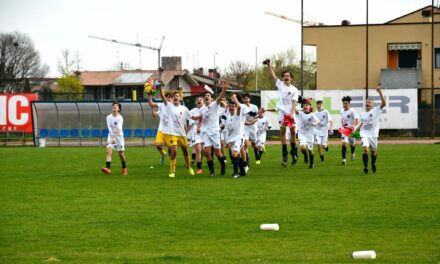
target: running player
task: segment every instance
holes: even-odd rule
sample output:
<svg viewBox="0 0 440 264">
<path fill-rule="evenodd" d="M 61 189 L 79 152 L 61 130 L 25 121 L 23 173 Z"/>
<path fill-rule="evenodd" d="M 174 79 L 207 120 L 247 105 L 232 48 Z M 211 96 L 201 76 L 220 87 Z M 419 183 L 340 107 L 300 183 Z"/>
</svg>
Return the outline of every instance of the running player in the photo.
<svg viewBox="0 0 440 264">
<path fill-rule="evenodd" d="M 257 158 L 256 163 L 258 166 L 261 162 L 262 154 L 263 156 L 266 140 L 266 131 L 272 128 L 272 124 L 269 121 L 264 115 L 265 110 L 264 108 L 260 108 L 258 112 L 257 131 L 257 140 L 256 142 L 258 154 L 258 160 Z"/>
<path fill-rule="evenodd" d="M 359 118 L 358 114 L 351 107 L 351 97 L 349 96 L 344 96 L 342 99 L 343 105 L 343 109 L 341 109 L 342 123 L 342 127 L 345 128 L 352 129 L 358 125 L 360 121 Z M 355 158 L 355 145 L 356 141 L 355 137 L 342 135 L 342 164 L 346 166 L 346 160 L 347 144 L 349 144 L 351 149 L 351 160 L 353 161 Z"/>
<path fill-rule="evenodd" d="M 314 114 L 321 121 L 315 128 L 314 135 L 315 133 L 315 143 L 317 144 L 321 162 L 324 162 L 324 151 L 322 150 L 328 151 L 328 136 L 333 134 L 333 122 L 331 116 L 327 110 L 322 107 L 323 101 L 318 99 L 316 102 L 317 110 Z"/>
<path fill-rule="evenodd" d="M 215 176 L 214 171 L 214 165 L 213 158 L 211 154 L 211 147 L 213 148 L 216 156 L 221 165 L 221 175 L 224 175 L 226 169 L 225 165 L 225 161 L 222 155 L 221 151 L 219 117 L 218 110 L 218 106 L 222 97 L 223 97 L 229 84 L 226 80 L 222 80 L 221 83 L 223 86 L 221 93 L 215 101 L 213 101 L 211 93 L 205 93 L 204 100 L 205 104 L 200 110 L 200 121 L 197 130 L 198 133 L 201 133 L 203 141 L 204 147 L 204 153 L 207 159 L 207 162 L 210 173 L 209 176 Z"/>
<path fill-rule="evenodd" d="M 321 122 L 319 120 L 315 114 L 311 112 L 311 99 L 307 99 L 302 102 L 303 110 L 298 112 L 298 138 L 300 142 L 300 149 L 304 156 L 304 162 L 308 163 L 310 159 L 309 169 L 314 169 L 314 154 L 313 150 L 314 136 L 314 127 Z"/>
<path fill-rule="evenodd" d="M 114 150 L 118 151 L 118 152 L 122 166 L 122 175 L 127 175 L 126 161 L 125 152 L 125 145 L 123 133 L 123 118 L 120 114 L 121 110 L 121 104 L 117 102 L 112 102 L 112 113 L 107 116 L 106 119 L 108 130 L 109 131 L 108 136 L 106 150 L 106 167 L 100 169 L 104 174 L 111 174 L 111 170 L 112 152 Z"/>
<path fill-rule="evenodd" d="M 158 113 L 159 119 L 158 131 L 156 136 L 155 143 L 156 148 L 159 152 L 161 155 L 159 162 L 160 165 L 163 165 L 165 157 L 166 157 L 167 153 L 163 148 L 163 145 L 165 145 L 165 138 L 164 134 L 168 131 L 169 127 L 168 116 L 168 111 L 166 111 L 166 107 L 164 103 L 157 103 L 153 102 L 151 93 L 148 96 L 148 103 L 151 109 L 157 108 L 159 109 Z M 168 93 L 165 96 L 167 102 L 172 102 L 171 95 L 172 94 Z M 153 114 L 154 116 L 154 111 Z"/>
<path fill-rule="evenodd" d="M 373 173 L 377 172 L 376 171 L 376 167 L 377 151 L 379 131 L 379 118 L 381 114 L 383 109 L 386 105 L 386 101 L 384 97 L 380 85 L 376 89 L 376 90 L 380 97 L 381 101 L 379 105 L 375 106 L 373 101 L 370 97 L 366 101 L 366 111 L 362 112 L 360 116 L 361 122 L 355 129 L 359 129 L 360 126 L 360 134 L 362 143 L 363 151 L 363 160 L 364 168 L 363 170 L 366 175 L 368 172 L 368 160 L 369 162 L 368 152 L 370 149 L 371 159 L 371 168 Z"/>
<path fill-rule="evenodd" d="M 292 157 L 292 165 L 296 164 L 297 158 L 297 153 L 295 135 L 295 115 L 296 105 L 298 101 L 298 89 L 291 84 L 293 77 L 292 73 L 286 70 L 282 74 L 283 81 L 277 78 L 273 70 L 269 60 L 265 60 L 263 63 L 269 67 L 267 67 L 270 77 L 276 82 L 276 86 L 279 92 L 280 96 L 280 101 L 277 107 L 279 110 L 279 123 L 281 127 L 282 159 L 282 166 L 287 166 L 288 156 L 286 133 L 286 126 L 290 129 L 291 135 L 290 143 L 291 147 L 290 153 Z"/>
<path fill-rule="evenodd" d="M 242 96 L 244 105 L 246 105 L 246 110 L 242 108 L 242 111 L 245 110 L 246 119 L 245 124 L 245 140 L 244 147 L 246 154 L 246 162 L 249 167 L 249 145 L 251 145 L 254 150 L 255 158 L 256 160 L 260 160 L 258 153 L 258 148 L 256 144 L 257 138 L 257 125 L 258 117 L 257 119 L 258 111 L 258 107 L 255 105 L 250 103 L 251 101 L 250 94 L 245 92 Z"/>
<path fill-rule="evenodd" d="M 203 140 L 200 133 L 197 133 L 197 128 L 199 121 L 200 120 L 191 120 L 190 123 L 190 129 L 188 133 L 190 139 L 190 143 L 189 145 L 193 147 L 193 153 L 196 156 L 192 158 L 195 160 L 197 165 L 197 169 L 196 173 L 198 174 L 202 174 L 203 173 L 202 166 L 202 146 Z M 191 110 L 190 112 L 192 116 L 200 116 L 200 111 L 199 111 L 203 105 L 203 96 L 202 98 L 201 96 L 196 98 L 196 107 L 192 109 Z"/>
</svg>

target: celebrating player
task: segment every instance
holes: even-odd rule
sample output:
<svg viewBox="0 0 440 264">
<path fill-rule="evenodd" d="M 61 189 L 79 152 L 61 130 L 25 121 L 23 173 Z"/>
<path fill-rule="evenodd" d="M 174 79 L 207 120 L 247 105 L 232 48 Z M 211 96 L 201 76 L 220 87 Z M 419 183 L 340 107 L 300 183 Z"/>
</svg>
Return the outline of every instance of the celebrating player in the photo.
<svg viewBox="0 0 440 264">
<path fill-rule="evenodd" d="M 341 109 L 342 123 L 342 127 L 346 129 L 353 130 L 360 122 L 358 114 L 351 107 L 351 96 L 344 96 L 342 99 L 343 105 L 343 109 Z M 342 134 L 342 164 L 346 166 L 346 161 L 347 143 L 351 144 L 350 145 L 351 151 L 351 160 L 353 161 L 355 158 L 355 147 L 356 139 L 350 135 L 346 135 Z"/>
<path fill-rule="evenodd" d="M 307 99 L 303 101 L 303 111 L 299 111 L 298 116 L 298 138 L 300 142 L 300 149 L 304 156 L 304 162 L 308 163 L 310 159 L 309 169 L 314 169 L 314 154 L 313 150 L 314 136 L 314 130 L 316 125 L 320 123 L 319 119 L 317 118 L 315 114 L 311 112 L 311 99 Z"/>
<path fill-rule="evenodd" d="M 160 165 L 163 165 L 165 157 L 166 157 L 167 153 L 163 148 L 163 145 L 165 145 L 165 132 L 166 134 L 169 128 L 168 113 L 166 109 L 165 103 L 157 103 L 153 102 L 151 93 L 148 96 L 148 103 L 151 109 L 155 108 L 159 109 L 158 113 L 159 119 L 158 131 L 156 135 L 155 144 L 157 149 L 161 155 L 160 162 L 159 160 Z M 165 101 L 170 102 L 172 101 L 171 96 L 172 95 L 168 93 L 165 95 L 166 99 Z M 153 109 L 153 111 L 153 116 L 155 113 Z"/>
<path fill-rule="evenodd" d="M 102 173 L 111 174 L 111 170 L 110 170 L 112 158 L 112 150 L 116 150 L 118 152 L 122 166 L 122 175 L 127 175 L 124 138 L 123 133 L 123 118 L 120 114 L 121 108 L 121 104 L 113 101 L 112 108 L 112 113 L 106 117 L 107 126 L 109 131 L 108 136 L 106 150 L 106 167 L 101 168 Z"/>
<path fill-rule="evenodd" d="M 363 170 L 367 175 L 368 171 L 368 163 L 369 161 L 368 152 L 370 148 L 371 160 L 371 168 L 373 173 L 376 173 L 376 168 L 377 150 L 379 130 L 379 118 L 386 103 L 385 99 L 380 86 L 375 89 L 379 95 L 381 100 L 380 104 L 374 107 L 374 102 L 370 97 L 366 101 L 366 111 L 362 112 L 360 116 L 361 122 L 356 128 L 357 130 L 360 126 L 360 134 L 362 143 L 363 151 L 363 160 L 364 168 Z"/>
<path fill-rule="evenodd" d="M 257 166 L 261 163 L 261 159 L 264 152 L 264 149 L 266 141 L 266 136 L 267 132 L 266 131 L 272 128 L 272 124 L 269 121 L 264 115 L 265 110 L 264 108 L 260 108 L 258 112 L 257 131 L 257 140 L 256 142 L 258 154 L 258 158 L 256 161 Z"/>
<path fill-rule="evenodd" d="M 323 101 L 321 100 L 317 100 L 316 102 L 317 108 L 317 112 L 313 112 L 316 116 L 320 121 L 320 122 L 315 128 L 314 135 L 315 133 L 315 143 L 317 144 L 321 162 L 324 162 L 324 155 L 323 150 L 329 151 L 328 150 L 328 145 L 327 147 L 328 140 L 328 136 L 333 134 L 333 122 L 331 116 L 327 110 L 322 107 Z"/>
</svg>

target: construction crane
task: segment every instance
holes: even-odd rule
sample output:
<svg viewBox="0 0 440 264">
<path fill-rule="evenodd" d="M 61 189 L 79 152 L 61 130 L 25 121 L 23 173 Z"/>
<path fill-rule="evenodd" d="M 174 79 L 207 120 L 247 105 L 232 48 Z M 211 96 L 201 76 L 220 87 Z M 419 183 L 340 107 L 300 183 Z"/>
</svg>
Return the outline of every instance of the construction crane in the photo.
<svg viewBox="0 0 440 264">
<path fill-rule="evenodd" d="M 298 23 L 302 24 L 301 20 L 300 20 L 293 18 L 288 17 L 283 15 L 278 14 L 268 11 L 266 11 L 265 14 L 273 16 L 287 20 Z M 303 21 L 303 25 L 308 26 L 321 26 L 324 24 L 322 23 L 311 21 Z"/>
<path fill-rule="evenodd" d="M 154 50 L 158 52 L 158 69 L 160 68 L 161 62 L 161 50 L 162 46 L 165 36 L 162 37 L 159 47 L 154 47 L 143 45 L 139 43 L 130 43 L 113 39 L 109 39 L 91 35 L 87 37 L 115 43 L 120 44 L 137 47 L 147 49 Z"/>
</svg>

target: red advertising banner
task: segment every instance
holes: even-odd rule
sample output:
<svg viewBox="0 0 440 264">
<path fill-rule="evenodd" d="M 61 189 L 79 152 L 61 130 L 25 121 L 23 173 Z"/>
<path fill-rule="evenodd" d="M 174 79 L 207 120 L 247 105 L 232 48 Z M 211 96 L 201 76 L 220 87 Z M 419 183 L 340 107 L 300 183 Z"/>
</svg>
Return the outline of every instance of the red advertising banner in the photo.
<svg viewBox="0 0 440 264">
<path fill-rule="evenodd" d="M 0 94 L 0 132 L 17 131 L 32 132 L 32 116 L 31 101 L 35 101 L 39 98 L 37 94 Z"/>
</svg>

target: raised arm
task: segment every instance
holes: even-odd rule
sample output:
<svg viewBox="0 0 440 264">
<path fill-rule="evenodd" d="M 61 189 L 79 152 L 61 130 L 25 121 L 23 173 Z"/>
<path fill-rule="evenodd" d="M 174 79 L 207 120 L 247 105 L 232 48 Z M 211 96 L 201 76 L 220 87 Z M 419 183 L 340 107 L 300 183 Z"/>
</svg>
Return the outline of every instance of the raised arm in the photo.
<svg viewBox="0 0 440 264">
<path fill-rule="evenodd" d="M 153 102 L 152 97 L 152 96 L 150 93 L 148 96 L 148 105 L 149 105 L 151 109 L 156 108 L 158 107 L 157 103 Z"/>
<path fill-rule="evenodd" d="M 380 108 L 383 109 L 386 105 L 386 101 L 382 92 L 382 90 L 380 86 L 379 85 L 376 89 L 376 90 L 378 93 L 380 97 L 381 101 Z"/>
<path fill-rule="evenodd" d="M 160 83 L 159 88 L 159 92 L 164 104 L 167 105 L 168 101 L 166 99 L 163 89 L 163 83 Z"/>
<path fill-rule="evenodd" d="M 236 112 L 238 117 L 239 115 L 240 117 L 241 111 L 241 105 L 237 98 L 236 94 L 234 94 L 231 96 L 231 100 L 233 101 L 237 108 Z"/>
<path fill-rule="evenodd" d="M 263 62 L 263 64 L 267 65 L 267 70 L 269 75 L 274 82 L 275 80 L 276 82 L 277 78 L 274 72 L 269 59 L 267 59 Z"/>
<path fill-rule="evenodd" d="M 222 84 L 222 88 L 221 92 L 217 98 L 216 101 L 219 106 L 221 102 L 221 98 L 224 97 L 226 90 L 229 86 L 229 81 L 225 79 L 221 79 L 223 80 L 220 80 L 220 84 Z"/>
</svg>

